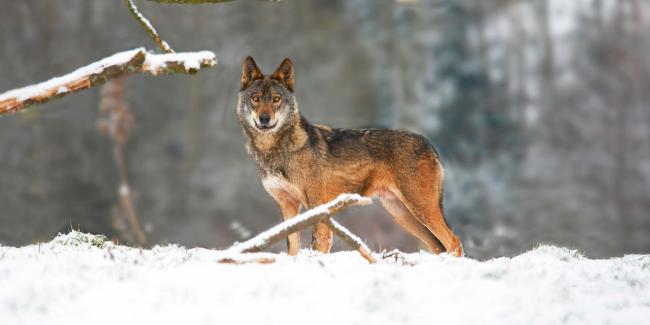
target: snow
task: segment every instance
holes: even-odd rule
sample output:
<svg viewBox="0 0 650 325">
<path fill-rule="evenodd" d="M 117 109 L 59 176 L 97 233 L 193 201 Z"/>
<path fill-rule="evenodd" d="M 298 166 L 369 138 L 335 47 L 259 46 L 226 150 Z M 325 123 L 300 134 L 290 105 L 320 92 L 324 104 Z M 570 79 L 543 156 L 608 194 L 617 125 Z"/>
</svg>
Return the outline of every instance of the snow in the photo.
<svg viewBox="0 0 650 325">
<path fill-rule="evenodd" d="M 141 14 L 138 10 L 133 2 L 134 1 L 129 1 L 128 5 L 132 11 L 137 17 L 137 19 L 141 22 L 150 30 L 156 35 L 158 35 L 158 34 L 155 28 L 148 19 Z"/>
<path fill-rule="evenodd" d="M 235 220 L 230 223 L 229 228 L 237 234 L 239 238 L 244 239 L 250 238 L 251 234 L 252 235 L 251 231 L 238 221 Z"/>
<path fill-rule="evenodd" d="M 66 93 L 70 90 L 68 88 L 64 86 L 60 86 L 57 90 L 56 95 L 57 93 L 57 95 Z"/>
<path fill-rule="evenodd" d="M 270 264 L 222 264 L 215 262 L 225 252 L 200 248 L 187 249 L 176 245 L 157 246 L 147 250 L 116 245 L 100 236 L 72 232 L 58 236 L 49 242 L 19 248 L 0 246 L 0 318 L 2 324 L 263 324 L 383 324 L 643 324 L 650 316 L 650 255 L 635 255 L 599 260 L 586 258 L 574 250 L 550 246 L 542 246 L 512 258 L 500 258 L 484 261 L 423 253 L 406 254 L 397 252 L 376 256 L 378 264 L 369 264 L 355 252 L 341 252 L 324 255 L 306 250 L 293 257 L 282 254 L 249 254 L 245 256 L 273 256 L 277 262 Z"/>
<path fill-rule="evenodd" d="M 186 69 L 186 71 L 197 70 L 201 67 L 201 62 L 211 62 L 210 66 L 216 64 L 215 54 L 210 51 L 201 51 L 197 52 L 172 53 L 164 54 L 154 54 L 150 53 L 146 56 L 144 66 L 150 71 L 155 71 L 165 67 L 170 62 L 182 62 Z"/>
</svg>

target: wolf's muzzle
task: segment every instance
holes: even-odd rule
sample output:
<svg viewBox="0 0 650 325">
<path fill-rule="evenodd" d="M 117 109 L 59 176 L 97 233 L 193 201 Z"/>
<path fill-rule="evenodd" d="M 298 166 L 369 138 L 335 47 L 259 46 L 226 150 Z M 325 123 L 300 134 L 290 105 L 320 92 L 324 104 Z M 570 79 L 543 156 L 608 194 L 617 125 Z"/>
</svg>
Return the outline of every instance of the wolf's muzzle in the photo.
<svg viewBox="0 0 650 325">
<path fill-rule="evenodd" d="M 268 125 L 270 122 L 271 118 L 269 114 L 267 113 L 262 113 L 259 117 L 260 125 L 263 126 L 268 126 Z"/>
</svg>

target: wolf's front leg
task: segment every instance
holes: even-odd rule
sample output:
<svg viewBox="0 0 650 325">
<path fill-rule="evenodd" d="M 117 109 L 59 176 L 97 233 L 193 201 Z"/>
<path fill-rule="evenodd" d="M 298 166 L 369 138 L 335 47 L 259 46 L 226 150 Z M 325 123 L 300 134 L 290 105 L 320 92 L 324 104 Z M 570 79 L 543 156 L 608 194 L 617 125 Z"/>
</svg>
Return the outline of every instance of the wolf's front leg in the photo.
<svg viewBox="0 0 650 325">
<path fill-rule="evenodd" d="M 282 216 L 285 221 L 294 217 L 299 213 L 300 204 L 296 200 L 288 199 L 279 199 L 277 201 L 282 213 Z M 300 246 L 300 232 L 298 231 L 287 237 L 288 254 L 293 256 L 299 252 Z"/>
<path fill-rule="evenodd" d="M 311 243 L 312 249 L 317 250 L 323 253 L 329 253 L 332 245 L 333 235 L 332 230 L 326 224 L 321 222 L 314 225 L 313 230 L 312 241 Z"/>
</svg>

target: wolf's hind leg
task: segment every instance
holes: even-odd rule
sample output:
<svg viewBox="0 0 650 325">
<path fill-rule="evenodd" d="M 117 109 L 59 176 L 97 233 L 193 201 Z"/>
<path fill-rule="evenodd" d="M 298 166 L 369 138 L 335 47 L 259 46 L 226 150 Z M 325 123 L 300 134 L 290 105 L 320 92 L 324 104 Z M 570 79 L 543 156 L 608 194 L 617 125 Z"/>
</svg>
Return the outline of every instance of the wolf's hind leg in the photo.
<svg viewBox="0 0 650 325">
<path fill-rule="evenodd" d="M 423 202 L 424 200 L 418 197 L 411 199 L 414 195 L 409 194 L 413 192 L 405 192 L 404 195 L 410 198 L 404 201 L 404 203 L 411 212 L 414 217 L 425 227 L 429 230 L 432 235 L 444 246 L 444 251 L 459 256 L 463 256 L 463 252 L 462 247 L 458 238 L 446 224 L 442 211 L 437 201 L 431 200 Z M 435 252 L 435 247 L 430 248 Z"/>
<path fill-rule="evenodd" d="M 459 239 L 448 226 L 444 219 L 443 213 L 440 207 L 436 204 L 435 206 L 427 206 L 418 208 L 420 211 L 422 217 L 417 219 L 422 222 L 422 224 L 426 226 L 440 242 L 445 247 L 445 251 L 460 257 L 464 255 L 463 249 Z"/>
<path fill-rule="evenodd" d="M 406 230 L 412 235 L 427 245 L 434 253 L 438 254 L 445 251 L 444 247 L 432 233 L 411 214 L 407 207 L 396 198 L 390 198 L 380 197 L 380 201 L 382 205 L 400 226 Z"/>
<path fill-rule="evenodd" d="M 463 256 L 463 251 L 460 240 L 452 231 L 447 224 L 442 209 L 442 170 L 439 164 L 432 160 L 421 160 L 417 169 L 418 177 L 406 177 L 404 182 L 400 184 L 399 188 L 401 192 L 400 199 L 418 221 L 428 229 L 438 240 L 444 247 L 446 252 L 459 256 Z"/>
</svg>

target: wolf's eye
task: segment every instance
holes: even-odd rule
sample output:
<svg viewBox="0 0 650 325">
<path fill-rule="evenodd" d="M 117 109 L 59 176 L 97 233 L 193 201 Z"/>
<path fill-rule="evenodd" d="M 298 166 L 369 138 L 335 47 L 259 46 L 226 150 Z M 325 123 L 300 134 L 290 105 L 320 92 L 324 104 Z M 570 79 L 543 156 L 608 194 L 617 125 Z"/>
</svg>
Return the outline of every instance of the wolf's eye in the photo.
<svg viewBox="0 0 650 325">
<path fill-rule="evenodd" d="M 260 98 L 258 95 L 254 95 L 250 98 L 255 102 L 258 102 Z"/>
<path fill-rule="evenodd" d="M 274 96 L 273 98 L 273 102 L 276 103 L 280 102 L 281 98 L 280 96 Z"/>
</svg>

